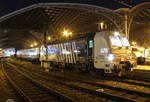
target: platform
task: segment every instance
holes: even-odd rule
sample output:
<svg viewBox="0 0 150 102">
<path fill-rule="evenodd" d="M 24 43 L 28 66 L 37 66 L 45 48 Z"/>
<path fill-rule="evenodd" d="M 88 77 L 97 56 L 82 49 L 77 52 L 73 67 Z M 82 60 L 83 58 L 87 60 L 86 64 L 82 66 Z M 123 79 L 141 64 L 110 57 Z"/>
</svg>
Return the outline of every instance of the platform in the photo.
<svg viewBox="0 0 150 102">
<path fill-rule="evenodd" d="M 136 65 L 138 66 L 132 69 L 135 70 L 141 70 L 146 71 L 150 71 L 150 66 L 148 65 Z"/>
<path fill-rule="evenodd" d="M 137 77 L 143 79 L 143 80 L 146 79 L 146 80 L 149 79 L 150 79 L 150 66 L 148 65 L 138 65 L 137 67 L 133 68 L 131 73 L 133 77 Z"/>
</svg>

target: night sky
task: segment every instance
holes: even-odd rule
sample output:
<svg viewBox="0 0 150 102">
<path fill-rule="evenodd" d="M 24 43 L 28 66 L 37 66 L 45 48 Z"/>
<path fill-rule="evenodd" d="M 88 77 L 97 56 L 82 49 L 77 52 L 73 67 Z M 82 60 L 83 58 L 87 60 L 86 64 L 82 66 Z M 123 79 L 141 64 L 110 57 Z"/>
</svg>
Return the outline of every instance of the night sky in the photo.
<svg viewBox="0 0 150 102">
<path fill-rule="evenodd" d="M 74 3 L 79 3 L 90 4 L 104 7 L 112 9 L 124 8 L 127 7 L 116 2 L 114 1 L 116 0 L 0 0 L 0 16 L 4 16 L 4 15 L 14 11 L 30 5 L 37 3 L 44 3 L 49 2 L 47 3 L 55 2 L 59 2 Z M 133 6 L 135 6 L 135 5 L 146 1 L 150 1 L 150 0 L 122 0 L 120 1 L 124 1 L 124 2 Z"/>
</svg>

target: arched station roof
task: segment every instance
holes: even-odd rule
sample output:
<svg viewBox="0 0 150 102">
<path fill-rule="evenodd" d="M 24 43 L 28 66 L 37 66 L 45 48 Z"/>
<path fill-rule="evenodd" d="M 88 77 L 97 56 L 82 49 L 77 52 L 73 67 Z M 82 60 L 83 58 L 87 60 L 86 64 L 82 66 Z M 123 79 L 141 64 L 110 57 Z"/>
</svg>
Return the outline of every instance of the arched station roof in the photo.
<svg viewBox="0 0 150 102">
<path fill-rule="evenodd" d="M 135 41 L 140 45 L 149 45 L 150 41 L 149 37 L 150 39 L 150 2 L 146 2 L 139 4 L 135 6 L 132 8 L 123 8 L 115 10 L 115 12 L 116 12 L 124 16 L 125 19 L 125 15 L 128 15 L 127 22 L 127 24 L 130 41 Z"/>
<path fill-rule="evenodd" d="M 139 4 L 132 8 L 131 11 L 131 12 L 134 16 L 134 20 L 138 21 L 136 22 L 141 22 L 150 21 L 150 2 L 146 2 Z"/>
<path fill-rule="evenodd" d="M 47 31 L 49 35 L 55 39 L 56 40 L 60 40 L 62 35 L 63 34 L 61 34 L 64 29 L 68 29 L 73 32 L 73 36 L 74 36 L 78 37 L 91 32 L 95 32 L 99 30 L 97 25 L 101 22 L 105 22 L 103 23 L 107 24 L 107 28 L 111 29 L 120 30 L 121 32 L 121 27 L 119 26 L 122 22 L 123 18 L 122 16 L 109 9 L 97 6 L 89 5 L 85 4 L 69 3 L 40 3 L 22 9 L 11 13 L 0 18 L 0 39 L 2 39 L 0 42 L 0 47 L 4 47 L 2 48 L 9 47 L 22 48 L 26 48 L 30 47 L 30 43 L 37 41 L 39 41 L 38 43 L 44 39 L 43 36 L 43 32 Z"/>
<path fill-rule="evenodd" d="M 150 42 L 150 2 L 146 2 L 139 4 L 132 8 L 130 12 L 130 13 L 133 17 L 132 25 L 130 29 L 131 29 L 130 32 L 130 36 L 131 40 L 136 41 L 140 44 L 142 45 L 145 44 L 143 45 L 148 45 Z"/>
</svg>

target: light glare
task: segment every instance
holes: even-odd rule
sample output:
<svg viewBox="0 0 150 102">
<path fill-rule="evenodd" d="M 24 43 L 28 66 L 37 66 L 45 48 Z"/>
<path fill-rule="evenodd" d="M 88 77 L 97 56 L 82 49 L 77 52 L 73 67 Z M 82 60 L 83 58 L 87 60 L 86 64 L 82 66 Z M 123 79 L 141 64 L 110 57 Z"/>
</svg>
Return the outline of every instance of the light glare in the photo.
<svg viewBox="0 0 150 102">
<path fill-rule="evenodd" d="M 108 56 L 108 60 L 111 61 L 115 60 L 114 59 L 114 58 L 113 54 L 109 54 Z"/>
<path fill-rule="evenodd" d="M 114 32 L 115 37 L 116 36 L 119 36 L 120 35 L 119 32 Z"/>
<path fill-rule="evenodd" d="M 64 30 L 63 33 L 63 35 L 67 37 L 72 35 L 72 32 L 67 31 L 69 30 Z"/>
<path fill-rule="evenodd" d="M 29 46 L 33 47 L 33 44 L 32 44 Z"/>
<path fill-rule="evenodd" d="M 48 37 L 48 40 L 51 40 L 51 37 Z"/>
<path fill-rule="evenodd" d="M 35 41 L 34 46 L 37 46 L 37 43 Z"/>
<path fill-rule="evenodd" d="M 104 29 L 104 22 L 101 22 L 100 25 L 101 29 Z"/>
</svg>

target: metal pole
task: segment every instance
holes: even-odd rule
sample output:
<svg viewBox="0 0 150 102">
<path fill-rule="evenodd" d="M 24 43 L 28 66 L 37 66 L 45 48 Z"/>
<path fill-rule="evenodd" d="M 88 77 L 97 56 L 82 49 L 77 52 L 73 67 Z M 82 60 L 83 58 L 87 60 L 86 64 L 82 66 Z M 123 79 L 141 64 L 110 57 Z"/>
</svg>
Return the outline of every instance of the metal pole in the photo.
<svg viewBox="0 0 150 102">
<path fill-rule="evenodd" d="M 44 45 L 46 49 L 46 62 L 48 59 L 48 55 L 47 42 L 47 32 L 45 30 L 44 35 L 44 43 L 45 41 Z"/>
<path fill-rule="evenodd" d="M 134 16 L 130 15 L 130 20 L 128 20 L 129 22 L 128 22 L 128 36 L 129 37 L 128 40 L 130 40 L 130 29 L 131 29 L 132 21 L 133 21 L 133 18 Z M 128 16 L 129 17 L 129 15 Z M 129 18 L 128 18 L 129 19 Z"/>
<path fill-rule="evenodd" d="M 17 57 L 17 49 L 15 47 L 15 52 L 14 57 Z"/>
<path fill-rule="evenodd" d="M 41 54 L 40 56 L 41 49 L 41 45 L 38 49 L 39 51 L 38 55 L 39 53 L 38 57 L 40 61 Z"/>
<path fill-rule="evenodd" d="M 128 39 L 129 39 L 128 30 L 128 16 L 129 15 L 125 14 L 125 34 L 127 38 Z"/>
</svg>

